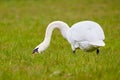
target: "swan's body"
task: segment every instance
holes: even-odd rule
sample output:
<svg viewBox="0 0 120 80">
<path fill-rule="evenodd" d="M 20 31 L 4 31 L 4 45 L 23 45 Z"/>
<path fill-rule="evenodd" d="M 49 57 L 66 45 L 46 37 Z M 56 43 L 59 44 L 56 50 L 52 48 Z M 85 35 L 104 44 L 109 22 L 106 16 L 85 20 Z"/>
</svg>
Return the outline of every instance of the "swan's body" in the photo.
<svg viewBox="0 0 120 80">
<path fill-rule="evenodd" d="M 45 37 L 43 42 L 36 47 L 33 52 L 34 54 L 35 52 L 39 53 L 43 52 L 48 47 L 50 43 L 52 32 L 55 28 L 58 28 L 65 39 L 67 39 L 70 44 L 71 44 L 72 50 L 74 53 L 76 49 L 79 48 L 82 50 L 86 51 L 90 51 L 97 50 L 97 53 L 98 51 L 99 53 L 98 48 L 103 46 L 106 44 L 102 41 L 105 39 L 103 30 L 102 29 L 98 23 L 91 21 L 82 21 L 75 24 L 70 28 L 69 27 L 67 24 L 61 21 L 55 21 L 51 23 L 50 23 L 47 28 L 46 31 Z"/>
</svg>

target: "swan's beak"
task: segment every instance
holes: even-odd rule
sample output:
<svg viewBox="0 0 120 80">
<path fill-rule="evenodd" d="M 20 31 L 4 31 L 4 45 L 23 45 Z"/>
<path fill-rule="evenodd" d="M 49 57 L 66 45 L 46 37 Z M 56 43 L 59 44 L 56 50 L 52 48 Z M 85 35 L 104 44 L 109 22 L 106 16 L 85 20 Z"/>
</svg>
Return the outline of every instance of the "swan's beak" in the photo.
<svg viewBox="0 0 120 80">
<path fill-rule="evenodd" d="M 37 54 L 38 52 L 38 48 L 36 48 L 33 50 L 33 54 Z"/>
</svg>

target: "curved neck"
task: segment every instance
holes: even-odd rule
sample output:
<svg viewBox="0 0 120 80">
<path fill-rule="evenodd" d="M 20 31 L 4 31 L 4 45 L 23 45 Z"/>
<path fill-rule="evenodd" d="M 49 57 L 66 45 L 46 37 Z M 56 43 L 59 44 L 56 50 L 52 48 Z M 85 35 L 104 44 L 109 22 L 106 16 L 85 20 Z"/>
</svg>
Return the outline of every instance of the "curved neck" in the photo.
<svg viewBox="0 0 120 80">
<path fill-rule="evenodd" d="M 50 23 L 47 28 L 46 30 L 45 37 L 43 42 L 47 45 L 51 44 L 50 43 L 52 33 L 55 28 L 59 29 L 62 35 L 66 40 L 67 38 L 67 36 L 66 35 L 69 28 L 69 26 L 65 23 L 61 21 L 55 21 L 51 23 Z"/>
</svg>

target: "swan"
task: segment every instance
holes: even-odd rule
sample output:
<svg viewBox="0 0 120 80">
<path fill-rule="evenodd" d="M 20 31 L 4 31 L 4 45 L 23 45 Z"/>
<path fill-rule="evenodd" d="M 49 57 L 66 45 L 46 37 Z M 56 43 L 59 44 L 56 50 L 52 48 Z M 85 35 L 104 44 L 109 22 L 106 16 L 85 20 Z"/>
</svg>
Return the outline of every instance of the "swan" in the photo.
<svg viewBox="0 0 120 80">
<path fill-rule="evenodd" d="M 105 38 L 103 30 L 99 24 L 93 21 L 81 21 L 74 24 L 73 24 L 71 28 L 64 22 L 62 21 L 54 21 L 52 22 L 51 22 L 48 26 L 46 30 L 45 37 L 42 43 L 41 43 L 36 47 L 34 48 L 33 53 L 33 54 L 40 53 L 41 53 L 47 49 L 50 43 L 52 33 L 55 28 L 59 29 L 63 37 L 70 43 L 73 53 L 75 53 L 76 49 L 78 49 L 78 48 L 84 51 L 89 52 L 96 50 L 97 55 L 99 52 L 99 48 L 105 46 L 104 40 Z"/>
</svg>

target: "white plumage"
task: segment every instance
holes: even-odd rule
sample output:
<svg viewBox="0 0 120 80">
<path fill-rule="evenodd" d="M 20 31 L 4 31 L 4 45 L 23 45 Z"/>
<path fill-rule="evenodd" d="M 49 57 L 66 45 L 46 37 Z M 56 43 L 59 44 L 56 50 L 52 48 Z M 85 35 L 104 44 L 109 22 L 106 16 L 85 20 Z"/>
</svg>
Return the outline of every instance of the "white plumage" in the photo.
<svg viewBox="0 0 120 80">
<path fill-rule="evenodd" d="M 52 32 L 55 28 L 58 28 L 65 39 L 67 39 L 70 44 L 71 44 L 72 50 L 74 53 L 76 49 L 79 48 L 82 50 L 86 51 L 89 52 L 87 51 L 92 51 L 97 50 L 97 53 L 99 53 L 99 52 L 98 48 L 104 46 L 105 46 L 105 44 L 103 40 L 105 39 L 104 33 L 101 27 L 98 23 L 91 21 L 83 21 L 76 23 L 70 28 L 69 27 L 67 24 L 61 21 L 55 21 L 51 23 L 50 23 L 47 28 L 46 31 L 45 37 L 43 42 L 36 47 L 33 51 L 33 53 L 40 53 L 42 52 L 49 46 L 51 38 Z"/>
</svg>

